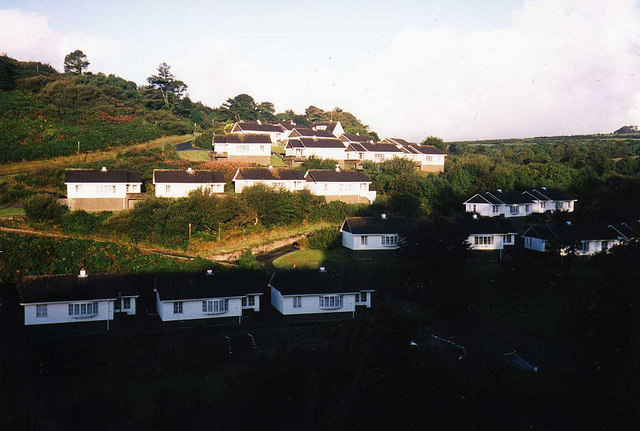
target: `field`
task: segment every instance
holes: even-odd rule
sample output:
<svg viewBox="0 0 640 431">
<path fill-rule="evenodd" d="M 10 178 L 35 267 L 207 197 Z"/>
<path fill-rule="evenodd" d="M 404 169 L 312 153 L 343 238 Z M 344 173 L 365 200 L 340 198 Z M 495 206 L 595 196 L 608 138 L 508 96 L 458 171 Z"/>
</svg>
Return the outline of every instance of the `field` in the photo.
<svg viewBox="0 0 640 431">
<path fill-rule="evenodd" d="M 209 156 L 209 151 L 205 150 L 185 150 L 177 152 L 180 158 L 196 162 L 208 162 L 211 160 Z"/>
<path fill-rule="evenodd" d="M 279 269 L 304 268 L 314 269 L 324 264 L 329 264 L 336 263 L 343 264 L 350 259 L 347 253 L 344 249 L 339 248 L 325 251 L 309 249 L 305 250 L 299 250 L 289 253 L 278 258 L 273 261 L 273 266 Z"/>
<path fill-rule="evenodd" d="M 8 208 L 0 208 L 0 218 L 4 217 L 19 216 L 24 216 L 25 214 L 24 209 L 16 207 L 10 207 Z"/>
</svg>

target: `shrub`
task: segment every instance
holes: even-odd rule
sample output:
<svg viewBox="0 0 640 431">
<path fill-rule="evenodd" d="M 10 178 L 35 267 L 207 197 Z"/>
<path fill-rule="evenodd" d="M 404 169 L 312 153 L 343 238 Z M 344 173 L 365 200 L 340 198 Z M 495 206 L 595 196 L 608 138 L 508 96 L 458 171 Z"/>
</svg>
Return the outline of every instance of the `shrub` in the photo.
<svg viewBox="0 0 640 431">
<path fill-rule="evenodd" d="M 339 243 L 340 233 L 337 228 L 330 227 L 317 230 L 313 232 L 308 236 L 308 240 L 309 248 L 314 249 L 322 250 L 326 250 L 337 247 Z"/>
<path fill-rule="evenodd" d="M 72 234 L 85 235 L 96 232 L 101 228 L 103 220 L 107 217 L 109 213 L 102 213 L 99 215 L 93 215 L 81 210 L 67 213 L 62 216 L 61 224 L 64 230 Z"/>
<path fill-rule="evenodd" d="M 26 214 L 29 219 L 36 222 L 55 221 L 59 220 L 66 210 L 66 208 L 59 204 L 56 197 L 48 194 L 38 194 L 26 198 L 22 202 Z"/>
<path fill-rule="evenodd" d="M 243 269 L 254 270 L 259 269 L 260 265 L 253 254 L 252 254 L 251 250 L 247 250 L 241 257 L 238 261 L 238 266 Z"/>
</svg>

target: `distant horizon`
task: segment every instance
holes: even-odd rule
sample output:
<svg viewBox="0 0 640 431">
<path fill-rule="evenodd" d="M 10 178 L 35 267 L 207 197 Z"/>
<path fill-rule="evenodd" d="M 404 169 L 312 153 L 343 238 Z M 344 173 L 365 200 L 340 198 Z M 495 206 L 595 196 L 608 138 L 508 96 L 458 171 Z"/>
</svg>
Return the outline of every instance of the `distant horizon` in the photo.
<svg viewBox="0 0 640 431">
<path fill-rule="evenodd" d="M 172 2 L 111 2 L 98 8 L 82 2 L 50 3 L 9 0 L 0 5 L 0 52 L 22 61 L 41 61 L 61 70 L 64 55 L 76 49 L 84 51 L 90 61 L 89 72 L 114 74 L 142 86 L 162 61 L 171 65 L 173 73 L 187 84 L 191 99 L 218 108 L 226 99 L 246 92 L 258 102 L 273 102 L 278 113 L 290 108 L 301 114 L 310 104 L 330 112 L 336 105 L 353 114 L 381 136 L 398 136 L 416 142 L 435 135 L 449 142 L 457 141 L 607 134 L 623 126 L 639 124 L 640 110 L 640 26 L 639 0 L 595 1 L 510 0 L 498 2 L 468 1 L 460 8 L 444 0 L 421 2 L 328 2 L 322 5 L 280 1 L 275 6 L 243 0 L 233 5 L 195 1 L 179 13 L 166 13 L 177 8 Z"/>
</svg>

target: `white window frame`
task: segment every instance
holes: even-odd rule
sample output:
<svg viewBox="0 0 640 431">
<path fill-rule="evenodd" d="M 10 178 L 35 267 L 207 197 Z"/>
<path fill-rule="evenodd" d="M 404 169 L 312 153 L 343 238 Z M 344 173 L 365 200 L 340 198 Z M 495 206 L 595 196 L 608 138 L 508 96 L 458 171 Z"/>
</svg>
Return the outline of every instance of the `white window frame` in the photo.
<svg viewBox="0 0 640 431">
<path fill-rule="evenodd" d="M 93 317 L 97 315 L 99 311 L 98 302 L 91 302 L 87 303 L 76 303 L 68 304 L 68 315 L 71 317 L 80 318 Z"/>
<path fill-rule="evenodd" d="M 123 298 L 122 308 L 123 310 L 127 310 L 131 309 L 131 298 Z"/>
<path fill-rule="evenodd" d="M 492 205 L 492 209 L 493 213 L 498 213 L 499 211 L 500 206 L 498 205 Z"/>
<path fill-rule="evenodd" d="M 368 245 L 368 237 L 367 235 L 364 235 L 360 236 L 360 245 L 364 245 L 364 246 Z"/>
<path fill-rule="evenodd" d="M 319 296 L 319 307 L 322 309 L 338 309 L 343 308 L 344 302 L 343 295 L 336 294 L 338 295 L 325 295 Z"/>
<path fill-rule="evenodd" d="M 293 308 L 300 308 L 302 307 L 301 303 L 302 297 L 293 297 Z"/>
<path fill-rule="evenodd" d="M 249 152 L 249 145 L 237 145 L 237 147 L 236 147 L 238 152 L 242 152 L 247 153 Z"/>
<path fill-rule="evenodd" d="M 394 247 L 398 245 L 398 235 L 393 234 L 395 235 L 385 235 L 381 236 L 382 246 L 387 247 Z"/>
<path fill-rule="evenodd" d="M 166 193 L 170 193 L 171 191 L 171 186 L 170 184 L 166 184 L 165 187 L 165 191 Z"/>
<path fill-rule="evenodd" d="M 37 304 L 36 307 L 36 318 L 47 318 L 48 316 L 48 311 L 47 304 Z"/>
<path fill-rule="evenodd" d="M 173 314 L 183 314 L 183 302 L 181 301 L 177 301 L 173 302 Z"/>
<path fill-rule="evenodd" d="M 223 314 L 228 312 L 228 299 L 215 299 L 211 300 L 202 300 L 202 309 L 203 313 L 208 314 Z"/>
<path fill-rule="evenodd" d="M 510 215 L 519 214 L 519 209 L 520 211 L 519 205 L 510 205 Z"/>
<path fill-rule="evenodd" d="M 494 243 L 493 236 L 491 235 L 484 235 L 480 236 L 474 236 L 474 241 L 475 245 L 491 245 Z"/>
</svg>

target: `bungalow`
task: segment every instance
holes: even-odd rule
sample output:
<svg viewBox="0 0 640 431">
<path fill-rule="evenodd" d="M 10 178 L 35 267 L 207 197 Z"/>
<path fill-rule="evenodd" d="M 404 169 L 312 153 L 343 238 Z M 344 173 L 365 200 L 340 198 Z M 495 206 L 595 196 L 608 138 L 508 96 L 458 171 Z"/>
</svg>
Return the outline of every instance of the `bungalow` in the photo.
<svg viewBox="0 0 640 431">
<path fill-rule="evenodd" d="M 545 225 L 532 225 L 522 235 L 525 249 L 541 252 L 548 251 L 551 243 L 557 241 L 558 237 L 554 229 Z"/>
<path fill-rule="evenodd" d="M 337 200 L 349 203 L 372 203 L 376 197 L 376 192 L 369 190 L 372 181 L 365 173 L 354 171 L 343 171 L 338 168 L 334 170 L 309 170 L 304 176 L 306 183 L 306 187 L 313 195 L 324 196 L 327 202 Z"/>
<path fill-rule="evenodd" d="M 361 161 L 382 162 L 386 160 L 390 160 L 396 158 L 406 158 L 408 152 L 390 143 L 371 143 L 364 142 L 360 143 L 350 143 L 345 151 L 346 161 Z"/>
<path fill-rule="evenodd" d="M 234 183 L 235 193 L 241 193 L 244 188 L 253 186 L 257 184 L 262 184 L 274 188 L 282 188 L 291 191 L 305 190 L 305 180 L 302 172 L 296 169 L 239 168 L 236 172 L 232 180 Z"/>
<path fill-rule="evenodd" d="M 318 138 L 322 138 L 337 139 L 331 132 L 323 130 L 317 130 L 309 128 L 301 127 L 296 127 L 289 133 L 288 139 L 303 138 L 311 138 L 315 137 Z"/>
<path fill-rule="evenodd" d="M 508 192 L 504 192 L 499 189 L 494 192 L 479 193 L 464 202 L 466 212 L 470 212 L 481 216 L 490 217 L 494 216 L 515 217 L 520 217 L 532 214 L 534 209 L 534 198 L 530 195 L 514 191 Z"/>
<path fill-rule="evenodd" d="M 374 143 L 375 139 L 372 136 L 362 135 L 358 133 L 352 134 L 343 133 L 339 138 L 346 146 L 353 143 Z"/>
<path fill-rule="evenodd" d="M 325 121 L 323 122 L 316 122 L 311 125 L 311 129 L 315 131 L 325 131 L 330 133 L 337 138 L 344 134 L 345 132 L 342 125 L 341 125 L 340 121 Z"/>
<path fill-rule="evenodd" d="M 242 272 L 238 271 L 216 272 L 209 270 L 204 274 L 182 274 L 159 276 L 154 281 L 154 289 L 157 313 L 163 322 L 199 319 L 221 319 L 221 321 L 241 321 L 244 310 L 251 310 L 257 313 L 260 309 L 260 299 L 267 281 L 263 274 L 259 272 Z"/>
<path fill-rule="evenodd" d="M 289 133 L 285 127 L 280 124 L 271 122 L 272 123 L 264 123 L 259 120 L 257 121 L 240 121 L 235 123 L 230 132 L 232 134 L 252 134 L 269 135 L 272 143 L 281 142 L 285 139 L 287 134 Z"/>
<path fill-rule="evenodd" d="M 315 137 L 309 137 L 289 138 L 285 146 L 285 156 L 290 157 L 296 160 L 304 160 L 310 157 L 340 161 L 344 160 L 345 156 L 345 146 L 339 139 L 333 138 L 321 138 Z"/>
<path fill-rule="evenodd" d="M 343 247 L 353 250 L 391 250 L 399 248 L 401 242 L 410 225 L 415 220 L 402 217 L 389 217 L 384 213 L 379 217 L 347 217 L 344 221 L 340 229 Z"/>
<path fill-rule="evenodd" d="M 129 315 L 136 315 L 136 301 L 139 296 L 137 292 L 137 283 L 134 277 L 126 276 L 96 274 L 88 275 L 85 270 L 81 270 L 79 275 L 63 275 L 31 278 L 25 281 L 20 292 L 20 305 L 24 306 L 24 321 L 26 326 L 50 324 L 104 322 L 108 331 L 110 321 L 114 319 L 114 312 Z"/>
<path fill-rule="evenodd" d="M 530 189 L 523 192 L 531 197 L 534 203 L 533 212 L 538 213 L 561 211 L 573 212 L 576 200 L 565 192 L 559 189 L 553 188 L 548 188 L 543 186 L 543 187 L 536 189 Z"/>
<path fill-rule="evenodd" d="M 155 196 L 169 198 L 179 198 L 186 197 L 192 191 L 199 189 L 206 193 L 224 193 L 225 180 L 223 174 L 218 172 L 202 171 L 197 171 L 189 168 L 186 170 L 175 170 L 155 169 L 153 172 L 153 183 L 155 186 Z"/>
<path fill-rule="evenodd" d="M 272 141 L 269 134 L 262 134 L 252 133 L 238 134 L 213 135 L 213 151 L 216 159 L 226 159 L 231 161 L 255 163 L 265 165 L 270 164 L 271 150 Z"/>
<path fill-rule="evenodd" d="M 311 315 L 329 317 L 354 317 L 358 306 L 371 308 L 371 296 L 374 291 L 372 282 L 361 275 L 346 273 L 342 274 L 330 273 L 321 267 L 319 271 L 299 270 L 274 273 L 268 284 L 271 292 L 271 305 L 284 316 L 301 315 Z"/>
<path fill-rule="evenodd" d="M 406 152 L 404 157 L 417 163 L 419 163 L 421 172 L 443 172 L 445 163 L 446 153 L 431 145 L 421 145 L 409 142 L 400 138 L 386 138 L 383 142 L 392 144 Z"/>
<path fill-rule="evenodd" d="M 612 224 L 585 223 L 577 225 L 569 224 L 555 228 L 544 226 L 531 226 L 523 235 L 525 249 L 542 252 L 548 251 L 551 241 L 559 244 L 561 254 L 566 255 L 573 249 L 578 256 L 590 256 L 599 252 L 608 252 L 610 248 L 640 233 L 635 224 L 621 223 Z"/>
<path fill-rule="evenodd" d="M 471 250 L 477 251 L 502 250 L 507 246 L 514 245 L 517 231 L 509 221 L 503 218 L 494 218 L 462 217 L 456 220 L 460 228 L 466 237 Z"/>
<path fill-rule="evenodd" d="M 131 208 L 142 191 L 141 173 L 123 170 L 110 170 L 103 166 L 100 170 L 92 169 L 66 169 L 65 174 L 65 183 L 67 190 L 67 206 L 72 210 L 99 211 L 118 211 Z"/>
</svg>

